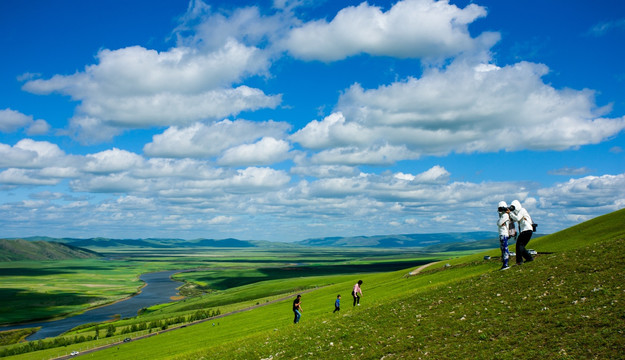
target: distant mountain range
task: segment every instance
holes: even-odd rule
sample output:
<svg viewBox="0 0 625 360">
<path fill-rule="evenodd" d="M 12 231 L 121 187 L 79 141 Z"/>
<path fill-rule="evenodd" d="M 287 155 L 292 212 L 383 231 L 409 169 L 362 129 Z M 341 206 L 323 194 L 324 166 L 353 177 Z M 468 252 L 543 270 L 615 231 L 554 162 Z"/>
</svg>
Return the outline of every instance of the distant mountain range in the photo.
<svg viewBox="0 0 625 360">
<path fill-rule="evenodd" d="M 57 242 L 77 247 L 94 248 L 130 247 L 145 248 L 187 248 L 208 247 L 231 248 L 265 248 L 290 246 L 295 247 L 305 246 L 312 247 L 361 247 L 390 248 L 411 247 L 430 248 L 434 247 L 439 248 L 443 247 L 448 248 L 482 248 L 479 241 L 486 241 L 483 246 L 487 248 L 499 245 L 492 242 L 497 238 L 497 232 L 477 231 L 475 232 L 413 234 L 345 237 L 329 237 L 308 239 L 291 243 L 251 240 L 241 240 L 232 238 L 222 239 L 196 239 L 190 240 L 170 238 L 120 239 L 103 238 L 101 237 L 84 239 L 74 238 L 28 237 L 23 240 L 35 241 Z"/>
<path fill-rule="evenodd" d="M 77 238 L 57 238 L 36 236 L 23 238 L 24 240 L 33 241 L 40 241 L 57 242 L 67 244 L 78 247 L 97 248 L 126 247 L 151 248 L 186 248 L 209 247 L 223 247 L 234 248 L 255 247 L 259 246 L 252 241 L 239 240 L 232 238 L 218 240 L 210 239 L 199 239 L 191 240 L 163 238 L 127 239 L 117 239 L 100 237 L 83 239 Z"/>
<path fill-rule="evenodd" d="M 33 260 L 37 261 L 44 260 L 60 260 L 82 258 L 96 258 L 102 256 L 97 253 L 87 249 L 79 248 L 75 246 L 58 242 L 38 241 L 28 241 L 20 239 L 12 240 L 0 239 L 0 262 L 7 261 Z"/>
<path fill-rule="evenodd" d="M 493 239 L 498 238 L 497 232 L 479 231 L 474 232 L 448 233 L 409 234 L 393 235 L 365 236 L 349 237 L 329 237 L 303 240 L 295 243 L 300 245 L 311 246 L 342 247 L 365 247 L 386 248 L 409 247 L 428 247 L 442 244 L 474 242 L 480 240 Z M 492 244 L 490 247 L 496 246 Z"/>
</svg>

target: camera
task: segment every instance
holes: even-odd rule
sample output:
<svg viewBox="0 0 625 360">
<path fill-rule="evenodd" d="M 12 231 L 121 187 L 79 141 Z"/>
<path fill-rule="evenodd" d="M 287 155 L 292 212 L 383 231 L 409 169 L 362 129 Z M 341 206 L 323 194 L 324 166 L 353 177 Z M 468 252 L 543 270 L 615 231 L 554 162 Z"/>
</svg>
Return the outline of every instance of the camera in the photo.
<svg viewBox="0 0 625 360">
<path fill-rule="evenodd" d="M 507 208 L 505 207 L 498 207 L 498 211 L 501 212 L 506 212 Z"/>
<path fill-rule="evenodd" d="M 515 206 L 513 205 L 512 205 L 508 207 L 508 210 L 513 211 L 515 210 Z"/>
</svg>

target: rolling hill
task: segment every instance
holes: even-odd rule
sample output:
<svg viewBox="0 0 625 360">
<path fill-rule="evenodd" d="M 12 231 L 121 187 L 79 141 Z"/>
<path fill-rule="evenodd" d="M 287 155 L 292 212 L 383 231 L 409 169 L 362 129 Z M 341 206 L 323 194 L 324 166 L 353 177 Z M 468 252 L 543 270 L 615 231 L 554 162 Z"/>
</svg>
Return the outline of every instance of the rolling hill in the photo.
<svg viewBox="0 0 625 360">
<path fill-rule="evenodd" d="M 229 304 L 221 303 L 219 307 L 238 310 L 211 320 L 182 326 L 169 332 L 150 332 L 150 336 L 139 340 L 134 334 L 124 335 L 113 345 L 89 354 L 92 359 L 202 359 L 315 359 L 319 358 L 400 359 L 518 359 L 556 358 L 561 359 L 621 359 L 625 341 L 625 300 L 623 264 L 625 260 L 625 213 L 624 209 L 591 220 L 560 232 L 532 240 L 529 245 L 538 251 L 535 261 L 499 272 L 498 248 L 437 263 L 413 276 L 408 276 L 409 269 L 392 272 L 335 277 L 329 285 L 315 287 L 316 279 L 273 280 L 231 289 L 217 296 L 231 296 Z M 186 309 L 206 309 L 215 297 L 203 296 L 148 312 L 151 317 L 160 319 L 178 316 Z M 302 285 L 306 280 L 310 290 L 303 295 L 303 316 L 298 326 L 292 323 L 291 301 L 294 294 L 302 292 Z M 70 349 L 61 347 L 23 355 L 15 358 L 50 358 L 67 354 Z M 362 306 L 352 306 L 349 291 L 357 279 L 364 279 Z M 332 313 L 337 294 L 343 294 L 341 312 Z M 280 286 L 282 291 L 279 302 L 266 294 Z M 97 347 L 103 343 L 82 343 L 81 351 Z M 117 326 L 129 326 L 131 322 L 154 321 L 138 318 Z M 249 294 L 256 294 L 256 300 L 242 301 Z M 486 261 L 483 255 L 491 255 L 492 259 Z M 121 342 L 126 336 L 133 341 Z"/>
<path fill-rule="evenodd" d="M 363 275 L 306 293 L 303 297 L 304 312 L 300 324 L 293 326 L 289 300 L 220 318 L 217 326 L 209 321 L 90 354 L 95 359 L 147 357 L 157 359 L 269 359 L 318 358 L 341 359 L 348 358 L 371 359 L 460 359 L 468 357 L 482 359 L 550 358 L 569 359 L 591 358 L 602 359 L 622 358 L 622 350 L 625 346 L 625 297 L 622 265 L 625 260 L 625 210 L 620 210 L 554 234 L 534 239 L 529 244 L 540 253 L 534 262 L 499 272 L 499 259 L 484 260 L 484 254 L 497 255 L 497 249 L 446 261 L 446 265 L 436 264 L 414 276 L 406 276 L 406 271 Z M 349 289 L 358 278 L 364 279 L 362 307 L 351 307 Z M 340 314 L 332 314 L 333 300 L 338 292 L 344 294 Z"/>
<path fill-rule="evenodd" d="M 0 261 L 40 260 L 58 260 L 75 259 L 94 258 L 102 256 L 96 252 L 71 245 L 56 242 L 40 241 L 28 241 L 20 239 L 14 240 L 0 239 Z"/>
</svg>

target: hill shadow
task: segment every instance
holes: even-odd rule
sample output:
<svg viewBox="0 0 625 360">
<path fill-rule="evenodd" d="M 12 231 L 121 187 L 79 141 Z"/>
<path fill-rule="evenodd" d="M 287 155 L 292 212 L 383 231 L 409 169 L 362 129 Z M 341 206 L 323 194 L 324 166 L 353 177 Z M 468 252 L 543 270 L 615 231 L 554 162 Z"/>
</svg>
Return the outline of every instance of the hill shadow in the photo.
<svg viewBox="0 0 625 360">
<path fill-rule="evenodd" d="M 15 268 L 0 268 L 0 276 L 43 276 L 65 274 L 72 273 L 72 271 L 68 271 L 63 269 L 55 268 L 35 268 L 17 267 Z"/>
<path fill-rule="evenodd" d="M 93 271 L 104 270 L 110 269 L 110 267 L 102 266 L 96 266 L 91 265 L 87 266 L 68 266 L 61 268 L 40 268 L 24 267 L 0 268 L 0 276 L 42 276 L 55 275 L 77 273 L 78 271 L 87 270 Z"/>
<path fill-rule="evenodd" d="M 358 265 L 350 264 L 331 265 L 309 266 L 298 266 L 267 268 L 261 268 L 257 270 L 266 276 L 244 276 L 224 278 L 223 280 L 211 283 L 211 288 L 218 290 L 224 290 L 235 287 L 251 284 L 262 281 L 271 280 L 285 279 L 308 276 L 338 275 L 364 273 L 389 272 L 420 266 L 432 262 L 432 260 L 417 260 L 415 261 L 389 262 L 385 263 L 362 264 Z"/>
<path fill-rule="evenodd" d="M 95 302 L 103 298 L 82 295 L 69 292 L 51 292 L 47 293 L 17 289 L 7 288 L 0 288 L 0 297 L 2 300 L 2 306 L 0 309 L 0 325 L 6 325 L 26 321 L 35 321 L 47 319 L 60 315 L 54 309 L 60 306 L 73 306 L 86 304 Z"/>
</svg>

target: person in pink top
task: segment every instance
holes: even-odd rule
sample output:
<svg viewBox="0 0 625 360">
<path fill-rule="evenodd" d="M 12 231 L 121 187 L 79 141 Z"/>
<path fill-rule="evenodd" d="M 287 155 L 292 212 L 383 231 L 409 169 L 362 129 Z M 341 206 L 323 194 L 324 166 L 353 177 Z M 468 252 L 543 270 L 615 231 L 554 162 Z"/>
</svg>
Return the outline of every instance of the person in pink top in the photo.
<svg viewBox="0 0 625 360">
<path fill-rule="evenodd" d="M 353 289 L 352 294 L 354 300 L 353 302 L 353 306 L 359 305 L 360 298 L 362 295 L 362 291 L 360 286 L 361 286 L 363 282 L 364 281 L 360 280 L 354 285 Z M 360 296 L 358 295 L 359 293 L 360 295 Z"/>
</svg>

